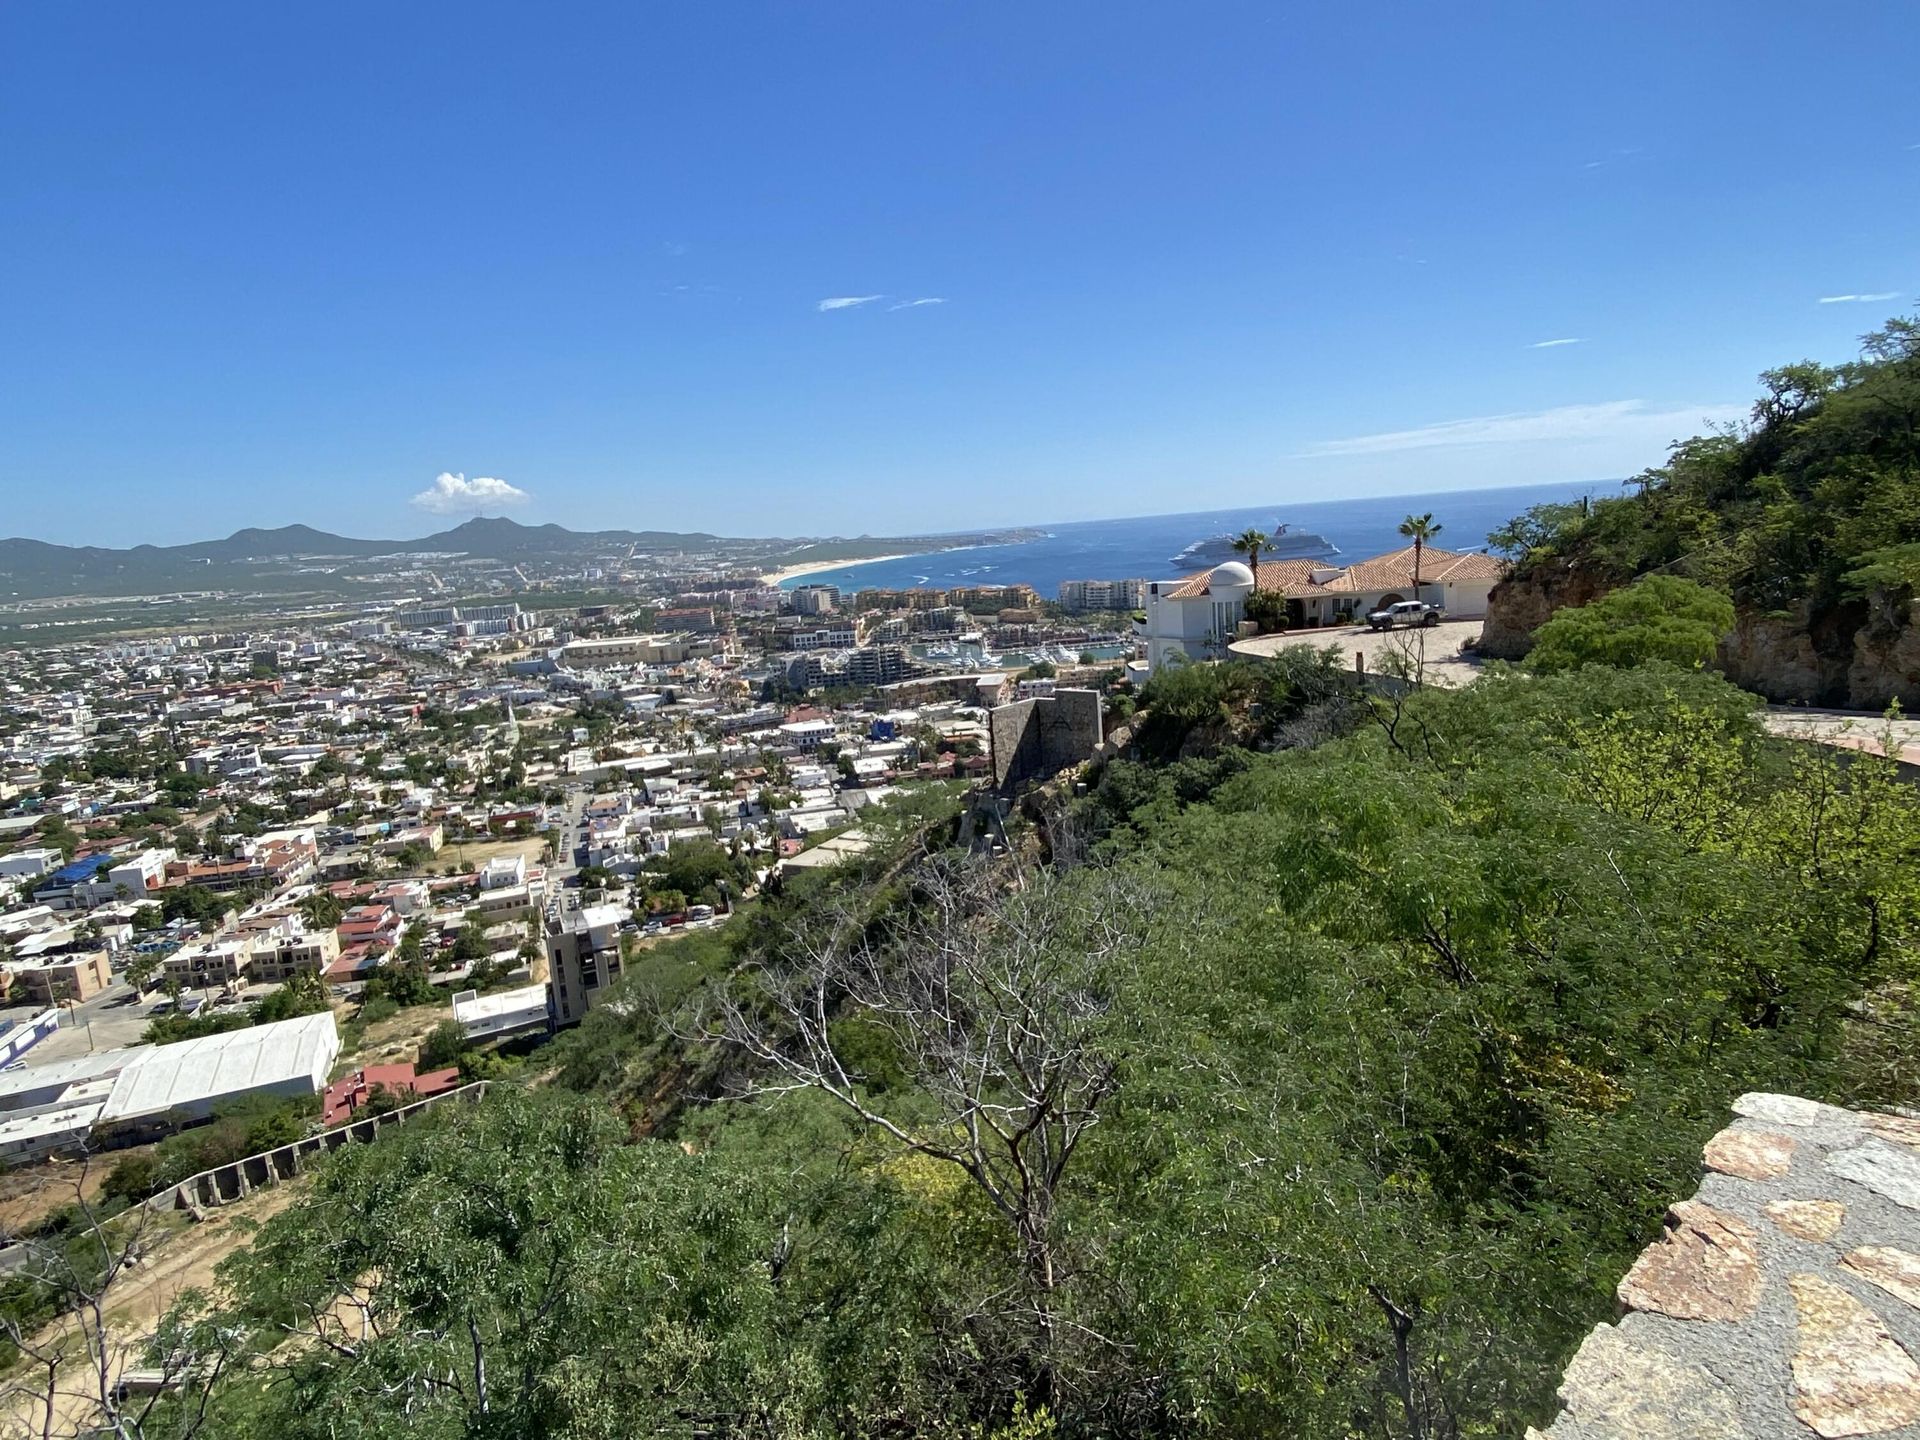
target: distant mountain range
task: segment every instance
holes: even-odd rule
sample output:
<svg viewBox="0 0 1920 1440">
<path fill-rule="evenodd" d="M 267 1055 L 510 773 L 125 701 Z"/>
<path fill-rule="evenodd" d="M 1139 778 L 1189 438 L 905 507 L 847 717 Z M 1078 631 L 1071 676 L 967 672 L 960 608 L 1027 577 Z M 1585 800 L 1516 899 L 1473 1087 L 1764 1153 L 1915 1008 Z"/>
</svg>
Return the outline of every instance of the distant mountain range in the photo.
<svg viewBox="0 0 1920 1440">
<path fill-rule="evenodd" d="M 969 537 L 919 537 L 824 541 L 732 540 L 702 532 L 626 531 L 577 532 L 552 523 L 529 527 L 509 519 L 481 517 L 418 539 L 364 540 L 333 534 L 304 525 L 242 529 L 225 538 L 172 546 L 140 545 L 125 549 L 61 545 L 24 538 L 0 539 L 0 598 L 29 598 L 231 588 L 270 583 L 284 589 L 295 571 L 262 562 L 287 561 L 363 560 L 408 554 L 453 553 L 511 563 L 630 550 L 652 553 L 738 547 L 769 560 L 785 555 L 910 553 L 965 542 Z"/>
</svg>

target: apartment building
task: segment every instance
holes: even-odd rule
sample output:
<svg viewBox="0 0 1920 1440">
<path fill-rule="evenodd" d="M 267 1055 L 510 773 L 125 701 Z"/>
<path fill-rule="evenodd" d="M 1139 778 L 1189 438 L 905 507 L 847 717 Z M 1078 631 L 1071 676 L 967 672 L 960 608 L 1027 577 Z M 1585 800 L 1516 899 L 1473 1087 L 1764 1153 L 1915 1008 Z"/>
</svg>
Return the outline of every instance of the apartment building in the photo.
<svg viewBox="0 0 1920 1440">
<path fill-rule="evenodd" d="M 603 905 L 551 912 L 546 923 L 546 943 L 549 961 L 549 1005 L 555 1027 L 577 1024 L 621 974 L 620 927 L 630 916 L 619 906 Z"/>
<path fill-rule="evenodd" d="M 340 941 L 337 933 L 330 928 L 268 937 L 252 946 L 248 972 L 252 981 L 259 983 L 282 983 L 299 973 L 323 974 L 340 957 Z"/>
<path fill-rule="evenodd" d="M 111 984 L 109 959 L 105 950 L 44 956 L 28 961 L 15 961 L 0 970 L 0 1002 L 43 1006 L 87 1000 Z"/>
<path fill-rule="evenodd" d="M 611 664 L 675 664 L 713 654 L 713 641 L 695 641 L 685 636 L 633 635 L 574 640 L 562 647 L 559 653 L 560 663 L 574 669 Z"/>
<path fill-rule="evenodd" d="M 1143 579 L 1117 580 L 1067 580 L 1060 583 L 1058 597 L 1061 606 L 1071 612 L 1106 611 L 1131 611 L 1145 608 L 1147 582 Z"/>
<path fill-rule="evenodd" d="M 167 981 L 176 983 L 185 990 L 218 987 L 250 977 L 253 958 L 253 947 L 248 941 L 237 937 L 226 937 L 190 944 L 166 957 L 163 963 L 163 974 Z"/>
<path fill-rule="evenodd" d="M 840 587 L 828 584 L 809 584 L 795 587 L 787 592 L 788 606 L 795 614 L 818 615 L 831 613 L 838 607 L 841 596 Z"/>
</svg>

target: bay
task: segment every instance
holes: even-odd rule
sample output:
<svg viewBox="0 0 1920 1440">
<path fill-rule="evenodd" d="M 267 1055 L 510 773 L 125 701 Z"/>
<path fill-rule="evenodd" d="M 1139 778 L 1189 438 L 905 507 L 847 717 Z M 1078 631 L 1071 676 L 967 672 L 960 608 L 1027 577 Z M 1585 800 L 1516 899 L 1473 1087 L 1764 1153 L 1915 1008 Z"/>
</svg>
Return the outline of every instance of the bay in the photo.
<svg viewBox="0 0 1920 1440">
<path fill-rule="evenodd" d="M 1443 529 L 1433 543 L 1448 550 L 1484 549 L 1489 533 L 1533 505 L 1622 494 L 1621 480 L 1477 490 L 1321 501 L 1035 526 L 1047 533 L 1041 538 L 1017 544 L 969 547 L 849 565 L 784 581 L 783 589 L 799 584 L 835 584 L 844 589 L 983 586 L 1027 583 L 1046 599 L 1055 598 L 1061 581 L 1083 579 L 1172 579 L 1183 572 L 1170 559 L 1193 541 L 1255 528 L 1271 533 L 1278 523 L 1324 535 L 1342 552 L 1332 563 L 1350 563 L 1405 546 L 1397 527 L 1406 516 L 1431 512 Z"/>
</svg>

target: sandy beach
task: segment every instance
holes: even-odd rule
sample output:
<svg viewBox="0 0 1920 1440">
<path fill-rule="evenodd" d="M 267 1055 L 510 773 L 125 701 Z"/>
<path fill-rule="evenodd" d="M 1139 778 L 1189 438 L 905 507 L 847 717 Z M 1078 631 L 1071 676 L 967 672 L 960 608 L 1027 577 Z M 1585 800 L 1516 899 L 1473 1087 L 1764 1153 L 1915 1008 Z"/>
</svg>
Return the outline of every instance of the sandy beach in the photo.
<svg viewBox="0 0 1920 1440">
<path fill-rule="evenodd" d="M 788 580 L 814 574 L 840 570 L 857 566 L 907 558 L 906 554 L 872 556 L 851 560 L 817 561 L 788 566 L 763 574 L 761 578 L 766 584 L 777 586 Z"/>
</svg>

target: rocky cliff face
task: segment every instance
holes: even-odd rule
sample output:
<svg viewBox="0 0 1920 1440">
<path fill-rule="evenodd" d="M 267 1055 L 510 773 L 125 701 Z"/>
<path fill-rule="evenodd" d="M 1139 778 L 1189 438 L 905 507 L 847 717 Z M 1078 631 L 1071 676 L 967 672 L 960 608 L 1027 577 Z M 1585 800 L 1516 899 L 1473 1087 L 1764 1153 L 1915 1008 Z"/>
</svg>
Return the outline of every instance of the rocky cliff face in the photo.
<svg viewBox="0 0 1920 1440">
<path fill-rule="evenodd" d="M 1719 667 L 1734 683 L 1780 704 L 1846 704 L 1849 653 L 1846 644 L 1824 647 L 1817 645 L 1804 604 L 1785 614 L 1771 615 L 1742 610 L 1737 613 L 1735 628 L 1720 645 Z"/>
<path fill-rule="evenodd" d="M 1739 611 L 1735 628 L 1721 645 L 1718 665 L 1731 681 L 1776 703 L 1819 705 L 1879 711 L 1896 699 L 1908 710 L 1920 705 L 1920 601 L 1898 603 L 1881 594 L 1866 602 L 1842 605 L 1815 615 L 1805 602 L 1786 612 Z M 1611 582 L 1574 563 L 1559 562 L 1501 582 L 1492 592 L 1479 650 L 1491 658 L 1520 659 L 1531 649 L 1533 631 L 1559 608 L 1589 603 L 1613 587 Z"/>
<path fill-rule="evenodd" d="M 1920 599 L 1897 606 L 1878 596 L 1869 606 L 1868 617 L 1854 635 L 1852 662 L 1846 675 L 1851 706 L 1880 710 L 1896 698 L 1909 712 L 1920 705 Z"/>
<path fill-rule="evenodd" d="M 1491 658 L 1516 660 L 1524 657 L 1532 647 L 1532 632 L 1559 608 L 1588 604 L 1613 587 L 1611 582 L 1577 563 L 1560 561 L 1536 568 L 1524 575 L 1505 579 L 1492 589 L 1479 645 L 1480 653 Z"/>
</svg>

